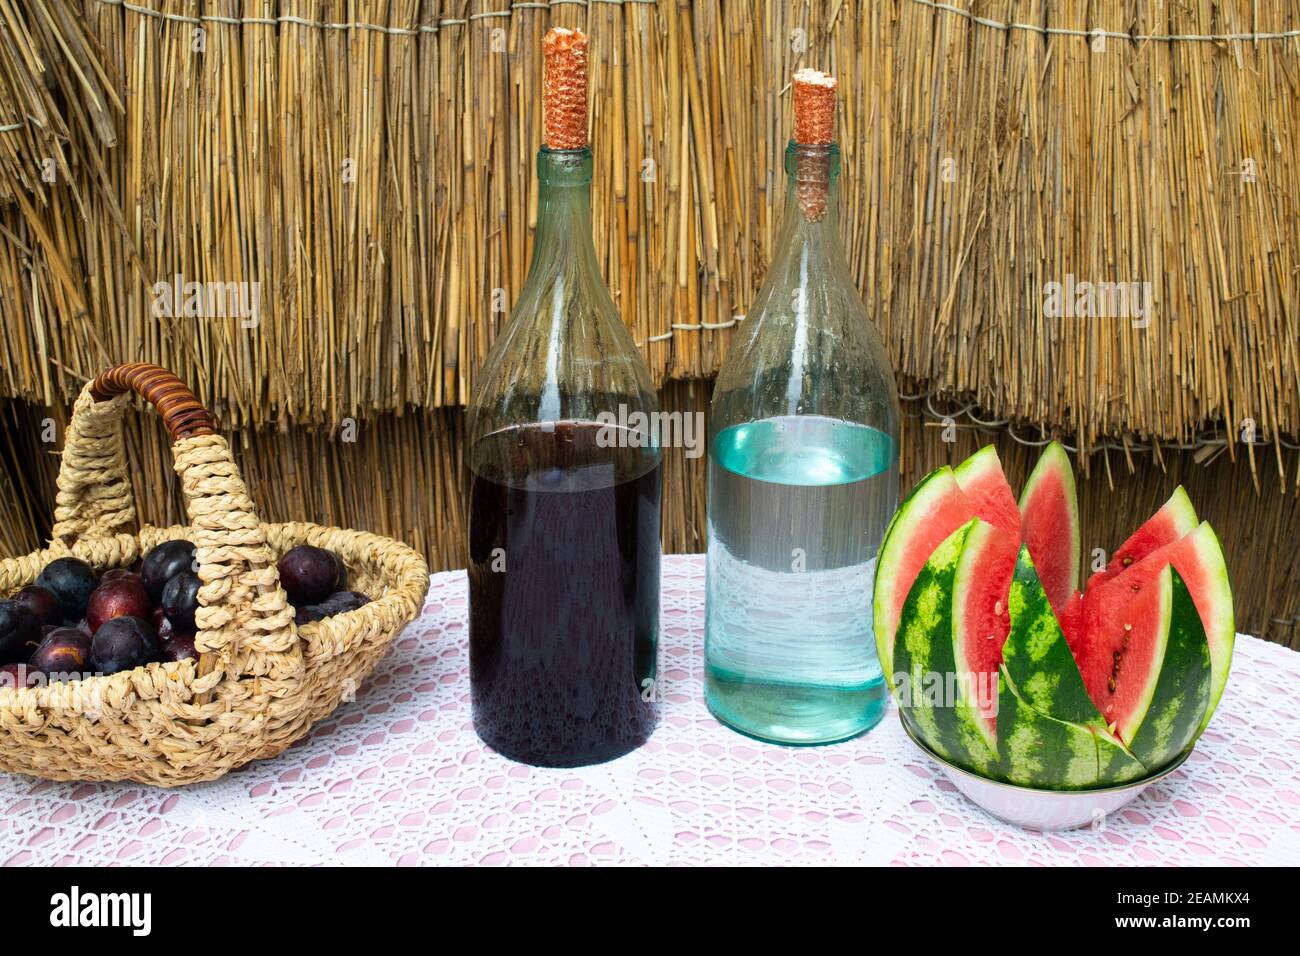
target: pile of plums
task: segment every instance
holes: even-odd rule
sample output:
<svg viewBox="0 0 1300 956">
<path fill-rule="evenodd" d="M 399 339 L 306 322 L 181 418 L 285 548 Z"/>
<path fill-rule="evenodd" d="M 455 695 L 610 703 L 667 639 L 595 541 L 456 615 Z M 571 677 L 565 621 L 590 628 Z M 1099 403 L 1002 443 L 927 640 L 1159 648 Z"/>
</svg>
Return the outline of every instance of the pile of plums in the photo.
<svg viewBox="0 0 1300 956">
<path fill-rule="evenodd" d="M 371 601 L 366 595 L 348 589 L 348 572 L 341 558 L 333 551 L 308 545 L 300 545 L 289 550 L 280 559 L 277 566 L 281 584 L 289 599 L 296 609 L 295 622 L 299 626 L 359 608 Z"/>
<path fill-rule="evenodd" d="M 113 569 L 98 577 L 89 565 L 73 556 L 56 559 L 44 567 L 34 584 L 22 588 L 8 600 L 0 601 L 0 688 L 38 685 L 44 682 L 111 674 L 150 663 L 198 659 L 194 644 L 199 586 L 193 543 L 171 539 L 155 547 L 130 569 Z M 360 607 L 370 600 L 364 595 L 347 589 L 347 569 L 333 551 L 303 545 L 284 553 L 278 564 L 281 583 L 295 609 L 299 626 Z"/>
</svg>

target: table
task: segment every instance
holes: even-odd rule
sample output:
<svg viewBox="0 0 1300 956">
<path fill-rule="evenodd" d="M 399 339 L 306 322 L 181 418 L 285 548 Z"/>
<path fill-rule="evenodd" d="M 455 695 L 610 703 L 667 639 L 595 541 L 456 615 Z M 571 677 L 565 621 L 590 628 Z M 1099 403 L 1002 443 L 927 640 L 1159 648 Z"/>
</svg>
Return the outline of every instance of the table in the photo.
<svg viewBox="0 0 1300 956">
<path fill-rule="evenodd" d="M 241 769 L 216 782 L 170 791 L 129 784 L 64 784 L 0 775 L 0 860 L 8 864 L 221 864 L 924 864 L 1300 864 L 1300 716 L 1294 702 L 1300 683 L 1300 654 L 1247 636 L 1239 637 L 1232 676 L 1215 720 L 1186 764 L 1099 829 L 1043 835 L 1004 825 L 964 800 L 903 734 L 894 711 L 863 738 L 835 746 L 795 749 L 764 745 L 731 732 L 711 718 L 702 701 L 702 557 L 673 555 L 664 560 L 661 654 L 662 721 L 646 746 L 610 764 L 575 770 L 546 770 L 513 764 L 482 747 L 472 729 L 467 673 L 466 583 L 463 571 L 433 575 L 424 613 L 406 630 L 358 694 L 285 755 Z"/>
</svg>

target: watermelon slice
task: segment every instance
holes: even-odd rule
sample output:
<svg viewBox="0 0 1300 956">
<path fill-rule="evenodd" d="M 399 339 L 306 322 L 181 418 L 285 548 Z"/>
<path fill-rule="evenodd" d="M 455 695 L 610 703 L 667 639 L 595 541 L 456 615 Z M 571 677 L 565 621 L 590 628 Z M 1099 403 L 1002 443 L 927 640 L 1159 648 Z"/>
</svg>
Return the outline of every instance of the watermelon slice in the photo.
<svg viewBox="0 0 1300 956">
<path fill-rule="evenodd" d="M 1019 541 L 1021 518 L 1016 499 L 1003 471 L 995 446 L 987 445 L 969 457 L 955 469 L 954 476 L 960 488 L 971 502 L 977 516 L 1010 538 Z"/>
<path fill-rule="evenodd" d="M 1204 729 L 1218 704 L 1227 681 L 1235 640 L 1235 625 L 1230 583 L 1220 544 L 1209 522 L 1202 522 L 1195 530 L 1175 542 L 1157 548 L 1139 561 L 1109 578 L 1090 580 L 1084 600 L 1084 628 L 1089 634 L 1105 631 L 1107 621 L 1113 619 L 1121 607 L 1149 586 L 1166 566 L 1172 566 L 1186 586 L 1200 618 L 1208 644 L 1211 663 L 1210 699 L 1200 729 Z"/>
<path fill-rule="evenodd" d="M 1041 582 L 1053 609 L 1059 613 L 1077 588 L 1080 574 L 1080 529 L 1076 487 L 1068 455 L 1059 443 L 1053 442 L 1046 447 L 1023 489 L 1019 506 L 1021 517 L 1021 540 L 1028 547 Z"/>
<path fill-rule="evenodd" d="M 900 506 L 887 528 L 878 554 L 873 587 L 873 625 L 876 644 L 883 672 L 892 687 L 895 636 L 904 603 L 918 574 L 939 544 L 973 517 L 975 511 L 970 501 L 961 490 L 950 467 L 945 466 L 927 475 L 912 491 Z"/>
<path fill-rule="evenodd" d="M 980 523 L 974 518 L 955 531 L 936 547 L 916 577 L 901 613 L 894 650 L 895 688 L 902 714 L 932 748 L 949 761 L 977 773 L 992 773 L 997 757 L 996 744 L 991 745 L 970 702 L 972 694 L 962 694 L 958 686 L 969 676 L 958 669 L 954 655 L 953 608 L 953 579 L 969 532 Z"/>
<path fill-rule="evenodd" d="M 1003 665 L 1022 699 L 1041 713 L 1059 720 L 1105 727 L 1105 723 L 1082 680 L 1073 654 L 1046 596 L 1027 547 L 1019 551 L 1008 596 L 1011 630 L 1003 651 Z"/>
<path fill-rule="evenodd" d="M 1195 740 L 1212 695 L 1210 652 L 1200 617 L 1182 578 L 1166 562 L 1152 579 L 1126 600 L 1112 582 L 1105 595 L 1107 603 L 1089 608 L 1092 598 L 1085 596 L 1085 611 L 1091 619 L 1083 654 L 1077 663 L 1090 697 L 1119 738 L 1146 767 L 1154 771 L 1170 761 Z"/>
<path fill-rule="evenodd" d="M 963 702 L 978 715 L 977 725 L 991 748 L 996 749 L 996 729 L 998 673 L 1004 643 L 1011 625 L 1006 600 L 1020 545 L 1020 513 L 1014 494 L 1005 477 L 995 446 L 989 444 L 965 460 L 953 474 L 981 521 L 970 531 L 954 578 L 954 649 L 956 668 L 964 679 L 957 684 L 960 693 L 972 695 Z"/>
<path fill-rule="evenodd" d="M 1195 510 L 1184 488 L 1180 484 L 1162 507 L 1136 531 L 1115 551 L 1106 567 L 1094 573 L 1088 580 L 1089 589 L 1121 573 L 1162 547 L 1175 542 L 1192 532 L 1197 526 L 1198 520 Z"/>
<path fill-rule="evenodd" d="M 978 716 L 977 727 L 984 735 L 991 748 L 996 749 L 998 671 L 1003 659 L 1003 650 L 1011 625 L 1008 597 L 1020 545 L 1018 540 L 982 520 L 977 522 L 968 535 L 956 569 L 953 585 L 953 627 L 954 657 L 957 673 L 968 676 L 958 687 L 973 694 L 966 702 Z"/>
<path fill-rule="evenodd" d="M 1114 784 L 1142 777 L 1148 771 L 1109 729 L 1089 696 L 1062 628 L 1058 625 L 1032 563 L 1027 548 L 1021 548 L 1008 600 L 1011 607 L 1011 631 L 1004 649 L 1003 675 L 1012 684 L 1019 710 L 1012 718 L 999 711 L 999 736 L 1012 741 L 1019 735 L 1019 762 L 1023 765 L 1026 736 L 1032 730 L 1056 738 L 1064 753 L 1082 751 L 1085 743 L 1079 732 L 1092 734 L 1097 754 L 1096 784 Z M 1000 753 L 1011 778 L 1019 775 L 1014 757 L 1004 747 Z M 1040 716 L 1052 723 L 1033 723 L 1033 716 Z M 1055 768 L 1058 773 L 1069 773 L 1069 766 Z M 1071 605 L 1078 606 L 1077 593 Z M 1008 702 L 1002 697 L 999 706 Z"/>
</svg>

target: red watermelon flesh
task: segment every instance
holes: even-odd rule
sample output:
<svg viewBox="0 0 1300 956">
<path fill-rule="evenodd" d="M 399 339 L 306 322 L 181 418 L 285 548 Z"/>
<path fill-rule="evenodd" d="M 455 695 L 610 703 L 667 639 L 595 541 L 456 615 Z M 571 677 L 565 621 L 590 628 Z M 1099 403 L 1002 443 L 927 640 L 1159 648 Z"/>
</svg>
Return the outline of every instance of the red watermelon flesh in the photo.
<svg viewBox="0 0 1300 956">
<path fill-rule="evenodd" d="M 954 476 L 963 492 L 971 502 L 977 516 L 1019 544 L 1021 517 L 1017 501 L 1004 473 L 994 445 L 987 445 L 968 458 L 954 470 Z"/>
<path fill-rule="evenodd" d="M 1099 596 L 1090 595 L 1085 598 L 1086 609 L 1091 618 L 1082 654 L 1076 653 L 1076 659 L 1088 694 L 1108 724 L 1127 742 L 1146 714 L 1163 661 L 1167 636 L 1172 587 L 1169 575 L 1163 564 L 1148 586 L 1134 594 L 1121 589 L 1110 589 Z"/>
<path fill-rule="evenodd" d="M 1226 681 L 1235 639 L 1231 594 L 1219 542 L 1208 522 L 1202 522 L 1195 530 L 1172 543 L 1156 548 L 1143 559 L 1108 578 L 1099 578 L 1100 571 L 1091 578 L 1083 600 L 1083 626 L 1089 634 L 1104 630 L 1106 620 L 1114 614 L 1116 607 L 1141 595 L 1155 581 L 1166 566 L 1173 566 L 1186 586 L 1201 620 L 1209 646 L 1212 671 L 1211 697 L 1205 720 L 1206 724 L 1218 701 Z"/>
<path fill-rule="evenodd" d="M 1106 567 L 1094 573 L 1088 580 L 1087 590 L 1124 572 L 1156 551 L 1179 540 L 1190 533 L 1197 527 L 1198 521 L 1195 510 L 1182 486 L 1178 486 L 1162 507 L 1140 527 L 1115 551 Z"/>
<path fill-rule="evenodd" d="M 1080 569 L 1080 538 L 1077 496 L 1072 469 L 1066 452 L 1058 442 L 1052 442 L 1047 446 L 1026 483 L 1019 505 L 1021 517 L 1021 539 L 1028 548 L 1045 594 L 1058 617 L 1078 585 Z"/>
<path fill-rule="evenodd" d="M 986 736 L 996 749 L 996 731 L 998 673 L 1002 662 L 1002 652 L 1010 630 L 1008 596 L 1020 547 L 1019 537 L 1012 537 L 990 524 L 980 521 L 969 534 L 954 576 L 954 654 L 957 673 L 971 676 L 970 688 L 993 690 L 974 707 Z"/>
<path fill-rule="evenodd" d="M 1058 613 L 1058 622 L 1066 641 L 1072 652 L 1077 658 L 1082 649 L 1084 631 L 1083 608 L 1083 596 L 1081 592 L 1075 590 Z"/>
</svg>

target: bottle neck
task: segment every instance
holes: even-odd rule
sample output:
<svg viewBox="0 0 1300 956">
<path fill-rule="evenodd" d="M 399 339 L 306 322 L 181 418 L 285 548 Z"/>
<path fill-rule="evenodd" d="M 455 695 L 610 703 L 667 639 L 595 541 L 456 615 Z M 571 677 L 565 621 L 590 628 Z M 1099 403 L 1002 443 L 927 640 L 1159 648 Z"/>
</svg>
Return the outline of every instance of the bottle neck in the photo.
<svg viewBox="0 0 1300 956">
<path fill-rule="evenodd" d="M 589 147 L 571 150 L 555 150 L 544 147 L 538 151 L 537 164 L 539 191 L 534 249 L 530 271 L 535 271 L 546 262 L 554 260 L 589 259 L 593 269 L 596 263 L 591 224 L 591 199 L 592 155 Z"/>
<path fill-rule="evenodd" d="M 839 228 L 839 184 L 840 156 L 837 144 L 809 145 L 790 141 L 786 150 L 787 193 L 782 231 L 783 243 L 815 244 L 823 247 L 825 253 L 842 257 Z"/>
</svg>

